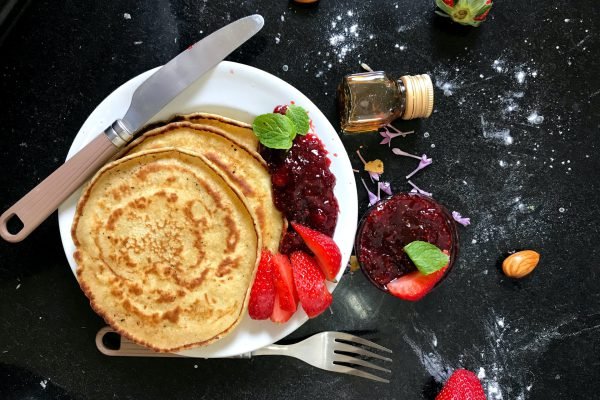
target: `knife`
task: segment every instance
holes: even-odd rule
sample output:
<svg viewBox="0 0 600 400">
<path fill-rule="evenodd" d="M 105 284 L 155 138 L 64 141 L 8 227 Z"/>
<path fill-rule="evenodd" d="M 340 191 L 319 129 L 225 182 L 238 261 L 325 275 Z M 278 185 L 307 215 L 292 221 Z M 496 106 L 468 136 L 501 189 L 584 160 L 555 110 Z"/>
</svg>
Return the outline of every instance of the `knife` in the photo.
<svg viewBox="0 0 600 400">
<path fill-rule="evenodd" d="M 218 30 L 191 46 L 174 58 L 152 75 L 135 90 L 129 108 L 122 119 L 117 119 L 103 132 L 99 134 L 89 143 L 0 216 L 0 236 L 8 242 L 19 242 L 24 239 L 48 217 L 67 198 L 122 148 L 133 139 L 142 127 L 180 93 L 263 28 L 264 21 L 261 15 L 252 15 L 236 21 Z M 8 222 L 14 225 L 9 231 Z M 15 228 L 19 223 L 23 226 Z"/>
</svg>

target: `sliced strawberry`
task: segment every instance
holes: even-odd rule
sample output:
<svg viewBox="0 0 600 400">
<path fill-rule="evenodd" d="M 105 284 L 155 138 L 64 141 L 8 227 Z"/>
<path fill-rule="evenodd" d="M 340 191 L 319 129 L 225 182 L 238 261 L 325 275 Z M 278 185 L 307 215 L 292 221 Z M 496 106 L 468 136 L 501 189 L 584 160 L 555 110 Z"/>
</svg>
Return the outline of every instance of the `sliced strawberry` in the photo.
<svg viewBox="0 0 600 400">
<path fill-rule="evenodd" d="M 310 318 L 316 317 L 329 307 L 332 302 L 332 297 L 325 284 L 325 277 L 313 258 L 300 250 L 291 254 L 290 259 L 292 264 L 294 280 L 299 299 L 303 309 Z"/>
<path fill-rule="evenodd" d="M 248 308 L 248 312 L 251 318 L 259 320 L 268 319 L 273 311 L 275 299 L 275 287 L 272 270 L 272 254 L 267 250 L 263 250 L 262 252 L 255 279 L 251 289 Z"/>
<path fill-rule="evenodd" d="M 327 280 L 334 282 L 341 266 L 341 254 L 339 248 L 332 238 L 322 233 L 291 221 L 291 224 L 296 232 L 300 235 L 307 246 L 314 254 L 317 261 L 318 265 L 324 273 Z"/>
<path fill-rule="evenodd" d="M 292 273 L 292 266 L 287 256 L 283 254 L 278 253 L 273 256 L 273 278 L 277 292 L 280 306 L 283 310 L 293 313 L 296 311 L 297 307 L 298 299 Z"/>
<path fill-rule="evenodd" d="M 272 314 L 271 314 L 270 318 L 272 322 L 280 323 L 284 323 L 288 321 L 292 316 L 295 312 L 290 312 L 282 309 L 280 305 L 279 298 L 279 297 L 276 293 L 275 298 L 275 300 Z"/>
<path fill-rule="evenodd" d="M 441 392 L 436 396 L 435 400 L 486 400 L 485 392 L 477 376 L 473 372 L 463 369 L 455 370 L 444 386 Z"/>
<path fill-rule="evenodd" d="M 404 275 L 390 282 L 386 286 L 391 294 L 404 300 L 415 301 L 419 300 L 425 296 L 444 275 L 448 267 L 446 266 L 431 274 L 427 275 L 417 271 Z"/>
</svg>

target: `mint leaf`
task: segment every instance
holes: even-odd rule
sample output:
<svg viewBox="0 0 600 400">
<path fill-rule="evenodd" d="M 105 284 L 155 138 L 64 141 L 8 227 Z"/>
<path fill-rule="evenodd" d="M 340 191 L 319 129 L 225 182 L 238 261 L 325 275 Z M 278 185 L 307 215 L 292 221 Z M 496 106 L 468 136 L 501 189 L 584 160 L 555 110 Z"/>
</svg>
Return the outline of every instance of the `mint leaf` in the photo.
<svg viewBox="0 0 600 400">
<path fill-rule="evenodd" d="M 436 246 L 430 243 L 422 241 L 413 241 L 404 247 L 404 250 L 420 272 L 426 275 L 428 275 L 437 271 L 446 266 L 449 262 L 449 256 L 443 252 Z"/>
<path fill-rule="evenodd" d="M 289 105 L 285 114 L 293 123 L 296 129 L 296 133 L 300 135 L 306 135 L 309 129 L 309 120 L 308 115 L 305 109 L 300 106 L 293 105 Z"/>
<path fill-rule="evenodd" d="M 266 147 L 276 149 L 288 149 L 292 147 L 292 142 L 296 135 L 296 130 L 292 121 L 287 117 L 283 115 L 275 113 L 270 113 L 257 116 L 253 123 L 253 130 L 259 141 L 262 144 Z"/>
</svg>

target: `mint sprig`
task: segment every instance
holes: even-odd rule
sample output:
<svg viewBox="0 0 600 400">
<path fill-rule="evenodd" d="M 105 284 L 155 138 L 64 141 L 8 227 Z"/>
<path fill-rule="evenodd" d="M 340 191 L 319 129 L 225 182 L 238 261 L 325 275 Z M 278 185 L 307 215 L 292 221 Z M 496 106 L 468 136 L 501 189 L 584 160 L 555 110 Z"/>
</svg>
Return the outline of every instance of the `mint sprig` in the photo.
<svg viewBox="0 0 600 400">
<path fill-rule="evenodd" d="M 302 107 L 294 105 L 287 106 L 286 114 L 274 113 L 262 114 L 255 118 L 252 128 L 259 141 L 263 146 L 274 149 L 282 149 L 286 150 L 292 147 L 293 141 L 297 134 L 305 136 L 309 129 L 309 120 L 307 112 Z"/>
<path fill-rule="evenodd" d="M 259 141 L 262 144 L 266 147 L 276 149 L 287 149 L 291 148 L 295 135 L 295 128 L 291 120 L 282 114 L 274 113 L 260 115 L 253 121 L 253 130 Z"/>
<path fill-rule="evenodd" d="M 405 252 L 421 273 L 428 275 L 434 273 L 449 264 L 449 256 L 443 252 L 436 246 L 430 243 L 422 241 L 413 241 L 404 247 Z"/>
<path fill-rule="evenodd" d="M 291 105 L 287 107 L 286 116 L 291 119 L 296 129 L 296 134 L 301 135 L 306 135 L 309 129 L 309 120 L 308 115 L 305 109 L 300 106 L 295 105 Z"/>
</svg>

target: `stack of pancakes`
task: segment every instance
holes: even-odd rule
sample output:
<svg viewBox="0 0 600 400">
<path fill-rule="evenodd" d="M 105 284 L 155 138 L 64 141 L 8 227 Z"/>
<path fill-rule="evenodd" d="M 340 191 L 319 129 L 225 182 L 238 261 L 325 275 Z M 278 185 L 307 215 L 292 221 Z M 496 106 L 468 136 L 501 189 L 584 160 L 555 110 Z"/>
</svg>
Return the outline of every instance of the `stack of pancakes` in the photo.
<svg viewBox="0 0 600 400">
<path fill-rule="evenodd" d="M 231 332 L 243 317 L 262 248 L 277 251 L 286 220 L 273 205 L 270 176 L 265 162 L 257 152 L 258 142 L 249 125 L 214 115 L 198 113 L 182 116 L 149 130 L 129 145 L 116 161 L 109 163 L 96 174 L 80 198 L 72 228 L 78 279 L 94 310 L 116 330 L 133 341 L 159 351 L 175 351 L 211 343 Z"/>
</svg>

